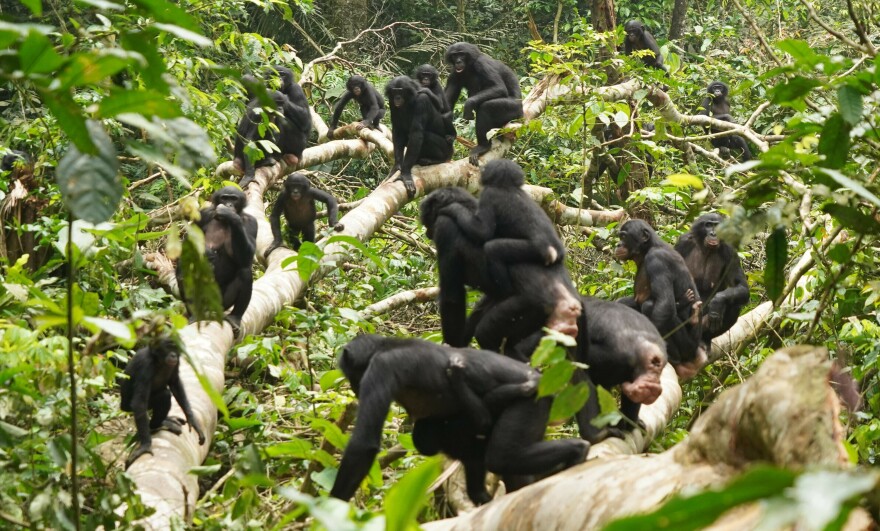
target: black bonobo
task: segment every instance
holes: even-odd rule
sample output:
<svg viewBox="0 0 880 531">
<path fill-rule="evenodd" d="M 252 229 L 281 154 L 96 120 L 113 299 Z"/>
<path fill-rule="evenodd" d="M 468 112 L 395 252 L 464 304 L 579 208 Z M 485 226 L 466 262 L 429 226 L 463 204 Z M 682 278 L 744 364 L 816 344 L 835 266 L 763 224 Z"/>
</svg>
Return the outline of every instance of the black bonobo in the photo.
<svg viewBox="0 0 880 531">
<path fill-rule="evenodd" d="M 651 33 L 643 23 L 637 20 L 631 20 L 626 23 L 624 27 L 626 35 L 624 45 L 624 51 L 626 55 L 630 55 L 635 51 L 647 50 L 651 51 L 654 55 L 645 54 L 640 57 L 643 63 L 647 66 L 662 70 L 668 73 L 668 66 L 665 65 L 659 46 Z"/>
<path fill-rule="evenodd" d="M 166 337 L 156 340 L 150 345 L 139 349 L 126 366 L 125 373 L 129 378 L 119 378 L 118 383 L 121 393 L 121 410 L 134 413 L 137 432 L 138 446 L 130 455 L 126 462 L 126 468 L 142 455 L 152 453 L 152 440 L 151 431 L 164 428 L 178 435 L 182 434 L 182 425 L 188 423 L 198 436 L 199 444 L 203 445 L 206 439 L 201 427 L 194 415 L 179 376 L 180 348 L 174 340 Z M 167 416 L 171 407 L 172 394 L 184 412 L 185 420 Z M 152 410 L 152 416 L 147 415 Z"/>
<path fill-rule="evenodd" d="M 669 362 L 673 364 L 678 375 L 683 378 L 693 377 L 706 362 L 706 348 L 701 343 L 701 329 L 699 319 L 690 319 L 690 311 L 684 302 L 691 298 L 695 299 L 694 308 L 698 309 L 701 303 L 695 295 L 698 291 L 684 260 L 671 246 L 659 238 L 653 228 L 642 220 L 629 220 L 619 230 L 620 240 L 614 255 L 622 261 L 633 260 L 637 267 L 634 289 L 634 297 L 623 298 L 617 301 L 639 311 L 649 318 L 666 341 Z M 686 316 L 680 312 L 681 307 L 685 308 Z"/>
<path fill-rule="evenodd" d="M 648 318 L 636 310 L 619 303 L 584 297 L 582 302 L 586 317 L 588 342 L 585 346 L 579 344 L 576 352 L 578 360 L 588 365 L 588 374 L 592 383 L 610 390 L 613 386 L 620 386 L 621 412 L 626 418 L 616 426 L 600 429 L 591 425 L 589 421 L 601 414 L 597 394 L 591 393 L 587 403 L 577 416 L 581 436 L 590 442 L 595 443 L 609 436 L 622 437 L 636 426 L 643 427 L 644 423 L 639 420 L 640 406 L 654 403 L 662 393 L 660 376 L 667 362 L 666 345 L 656 328 Z"/>
<path fill-rule="evenodd" d="M 334 107 L 327 134 L 327 139 L 333 139 L 342 113 L 348 102 L 354 99 L 358 104 L 362 120 L 357 126 L 357 131 L 366 127 L 377 129 L 386 112 L 385 101 L 382 96 L 366 78 L 354 74 L 346 81 L 346 91 L 338 101 Z"/>
<path fill-rule="evenodd" d="M 445 93 L 450 107 L 454 107 L 463 89 L 467 90 L 468 97 L 465 102 L 462 116 L 466 120 L 473 120 L 476 113 L 475 129 L 478 145 L 471 149 L 469 162 L 478 166 L 479 158 L 492 147 L 486 133 L 492 129 L 502 127 L 511 121 L 523 117 L 522 96 L 518 78 L 514 71 L 503 63 L 481 52 L 477 46 L 462 41 L 449 46 L 445 54 L 445 61 L 453 69 L 448 78 Z"/>
<path fill-rule="evenodd" d="M 280 76 L 281 84 L 279 91 L 262 90 L 262 83 L 254 77 L 249 75 L 242 77 L 242 83 L 247 90 L 248 104 L 244 115 L 237 126 L 233 158 L 233 166 L 244 174 L 240 183 L 241 188 L 245 188 L 254 180 L 256 168 L 273 165 L 277 159 L 272 147 L 265 142 L 274 144 L 278 154 L 287 165 L 294 166 L 300 163 L 311 129 L 311 115 L 305 95 L 301 87 L 295 82 L 292 71 L 286 67 L 276 66 L 271 68 Z M 244 152 L 244 147 L 253 141 L 264 157 L 253 162 Z M 265 98 L 261 99 L 261 92 L 265 92 Z"/>
<path fill-rule="evenodd" d="M 508 268 L 512 263 L 527 262 L 549 265 L 560 262 L 564 257 L 565 249 L 549 217 L 521 188 L 524 183 L 524 174 L 520 166 L 512 161 L 504 159 L 491 161 L 482 169 L 481 182 L 483 189 L 480 196 L 477 214 L 458 204 L 448 205 L 440 213 L 453 217 L 466 235 L 476 242 L 485 242 L 484 249 L 490 272 L 499 288 L 506 292 L 512 291 Z"/>
<path fill-rule="evenodd" d="M 431 98 L 427 93 L 421 92 L 417 83 L 407 76 L 398 76 L 391 80 L 386 87 L 385 93 L 391 108 L 392 131 L 395 162 L 389 173 L 389 177 L 400 171 L 397 179 L 403 183 L 410 199 L 415 196 L 416 190 L 412 175 L 412 166 L 440 164 L 448 161 L 452 158 L 454 137 L 449 136 L 447 126 L 442 115 L 431 102 Z"/>
<path fill-rule="evenodd" d="M 425 64 L 416 68 L 413 74 L 413 78 L 419 83 L 421 87 L 420 92 L 427 94 L 431 97 L 431 102 L 442 115 L 447 133 L 447 136 L 454 140 L 457 134 L 453 123 L 452 109 L 446 98 L 444 90 L 439 80 L 439 73 L 436 68 L 429 64 Z"/>
<path fill-rule="evenodd" d="M 417 339 L 386 338 L 374 335 L 361 335 L 344 346 L 339 365 L 360 400 L 354 430 L 343 455 L 331 495 L 344 500 L 350 499 L 369 470 L 380 447 L 383 425 L 392 401 L 400 403 L 415 421 L 413 437 L 418 449 L 427 453 L 445 452 L 464 461 L 469 496 L 477 505 L 490 499 L 483 485 L 486 470 L 502 475 L 522 476 L 552 473 L 582 462 L 589 451 L 589 443 L 581 440 L 543 440 L 551 404 L 550 397 L 535 400 L 538 374 L 527 365 L 487 351 L 452 348 Z M 456 425 L 461 429 L 453 433 L 438 427 Z"/>
<path fill-rule="evenodd" d="M 235 186 L 227 186 L 215 192 L 212 196 L 210 205 L 200 211 L 199 227 L 203 231 L 205 239 L 206 255 L 213 266 L 214 276 L 220 291 L 224 309 L 233 308 L 226 318 L 237 335 L 244 314 L 251 299 L 253 283 L 253 274 L 252 267 L 255 253 L 257 232 L 257 223 L 254 217 L 244 212 L 247 202 L 245 194 Z M 182 300 L 187 300 L 180 281 L 179 283 Z"/>
<path fill-rule="evenodd" d="M 735 123 L 731 113 L 731 106 L 727 100 L 728 92 L 727 85 L 719 81 L 713 81 L 707 88 L 708 95 L 702 102 L 698 114 L 710 116 L 719 120 Z M 745 139 L 738 135 L 728 135 L 709 139 L 712 146 L 721 150 L 727 149 L 733 152 L 741 153 L 743 161 L 752 160 L 752 154 Z M 723 132 L 715 128 L 710 128 L 711 134 Z"/>
<path fill-rule="evenodd" d="M 729 330 L 736 322 L 741 310 L 749 301 L 749 286 L 736 250 L 729 244 L 720 240 L 716 233 L 716 228 L 725 218 L 715 212 L 699 217 L 693 224 L 689 232 L 680 237 L 675 249 L 683 258 L 693 277 L 703 303 L 702 316 L 702 338 L 708 345 L 712 339 Z"/>
<path fill-rule="evenodd" d="M 511 291 L 499 289 L 489 271 L 482 243 L 471 239 L 464 233 L 453 217 L 440 214 L 447 205 L 457 204 L 473 214 L 477 212 L 478 201 L 462 187 L 436 189 L 421 202 L 421 221 L 436 247 L 439 275 L 440 294 L 438 298 L 444 342 L 454 347 L 467 347 L 472 336 L 476 337 L 482 348 L 497 351 L 504 343 L 504 354 L 522 361 L 528 361 L 534 347 L 543 335 L 541 331 L 544 326 L 572 336 L 576 335 L 581 308 L 579 297 L 561 260 L 549 266 L 524 262 L 510 264 Z M 470 317 L 466 320 L 467 285 L 487 295 L 477 305 Z M 522 341 L 528 337 L 533 341 Z"/>
<path fill-rule="evenodd" d="M 310 182 L 304 175 L 296 173 L 285 178 L 282 192 L 278 197 L 270 215 L 270 223 L 274 240 L 265 253 L 266 257 L 282 244 L 281 215 L 286 219 L 293 250 L 299 250 L 301 243 L 298 236 L 302 235 L 302 241 L 315 242 L 315 220 L 317 216 L 315 201 L 319 201 L 327 204 L 328 214 L 328 225 L 338 232 L 344 229 L 343 225 L 337 223 L 338 209 L 338 203 L 332 195 L 323 190 L 311 186 Z"/>
</svg>

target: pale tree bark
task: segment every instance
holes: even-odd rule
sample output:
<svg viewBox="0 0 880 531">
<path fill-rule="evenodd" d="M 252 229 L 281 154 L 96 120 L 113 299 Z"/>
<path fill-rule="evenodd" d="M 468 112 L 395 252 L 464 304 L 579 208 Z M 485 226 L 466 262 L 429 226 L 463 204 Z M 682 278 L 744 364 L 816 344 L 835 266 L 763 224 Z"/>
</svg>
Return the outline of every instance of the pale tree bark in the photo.
<svg viewBox="0 0 880 531">
<path fill-rule="evenodd" d="M 513 493 L 462 516 L 423 525 L 429 531 L 502 529 L 516 531 L 553 529 L 558 531 L 596 529 L 620 517 L 654 510 L 677 493 L 721 487 L 754 463 L 769 463 L 777 466 L 799 469 L 815 466 L 842 469 L 849 466 L 842 443 L 843 431 L 838 421 L 839 403 L 829 384 L 830 365 L 827 352 L 823 348 L 795 347 L 779 351 L 767 359 L 748 381 L 723 393 L 698 421 L 686 439 L 665 453 L 648 455 L 599 454 L 597 458 Z M 753 529 L 763 513 L 756 503 L 746 511 L 734 510 L 713 525 L 729 529 Z"/>
</svg>

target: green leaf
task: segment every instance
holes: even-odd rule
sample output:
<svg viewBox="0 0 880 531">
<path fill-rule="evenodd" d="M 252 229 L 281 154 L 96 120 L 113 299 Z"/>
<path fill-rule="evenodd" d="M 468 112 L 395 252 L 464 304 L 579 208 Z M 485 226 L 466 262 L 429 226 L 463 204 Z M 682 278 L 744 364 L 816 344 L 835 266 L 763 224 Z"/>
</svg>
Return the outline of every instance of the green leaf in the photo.
<svg viewBox="0 0 880 531">
<path fill-rule="evenodd" d="M 764 282 L 768 298 L 773 301 L 777 300 L 782 294 L 785 284 L 785 277 L 784 270 L 787 260 L 788 252 L 786 232 L 784 228 L 776 228 L 769 237 L 766 246 L 766 262 L 764 274 Z"/>
<path fill-rule="evenodd" d="M 768 91 L 768 95 L 773 103 L 780 104 L 800 104 L 795 107 L 802 107 L 802 101 L 812 90 L 821 85 L 817 80 L 796 76 L 786 81 L 778 84 Z"/>
<path fill-rule="evenodd" d="M 380 269 L 385 270 L 386 268 L 384 261 L 375 253 L 359 240 L 352 236 L 341 234 L 330 236 L 327 240 L 327 245 L 339 242 L 340 243 L 344 243 L 352 246 L 359 250 L 363 255 L 374 263 Z"/>
<path fill-rule="evenodd" d="M 845 121 L 840 113 L 834 113 L 826 121 L 821 134 L 818 147 L 818 152 L 826 157 L 822 166 L 827 168 L 838 169 L 844 166 L 847 160 L 848 155 L 851 142 L 850 135 L 851 126 Z"/>
<path fill-rule="evenodd" d="M 347 320 L 355 322 L 359 322 L 363 321 L 363 318 L 359 312 L 350 308 L 339 308 L 339 312 L 340 316 Z"/>
<path fill-rule="evenodd" d="M 209 476 L 215 474 L 221 470 L 222 466 L 220 463 L 213 465 L 209 465 L 195 466 L 188 469 L 188 472 L 198 476 Z"/>
<path fill-rule="evenodd" d="M 162 118 L 175 118 L 182 114 L 180 108 L 163 94 L 157 92 L 149 91 L 114 90 L 109 96 L 103 99 L 99 105 L 98 116 L 104 118 L 108 118 L 125 113 L 137 113 L 148 117 L 155 116 Z"/>
<path fill-rule="evenodd" d="M 851 258 L 852 254 L 849 248 L 844 244 L 835 244 L 828 252 L 828 257 L 832 259 L 835 263 L 844 264 L 848 263 Z"/>
<path fill-rule="evenodd" d="M 194 32 L 199 32 L 199 27 L 198 22 L 184 10 L 173 3 L 163 0 L 133 0 L 134 4 L 147 11 L 157 22 L 177 25 Z"/>
<path fill-rule="evenodd" d="M 155 23 L 154 27 L 188 41 L 200 47 L 208 47 L 212 46 L 213 42 L 200 34 L 186 29 L 174 24 Z"/>
<path fill-rule="evenodd" d="M 319 379 L 319 384 L 321 389 L 325 391 L 337 385 L 344 376 L 342 372 L 338 369 L 331 369 L 331 370 L 324 372 Z"/>
<path fill-rule="evenodd" d="M 191 223 L 187 230 L 187 236 L 181 243 L 181 254 L 178 264 L 179 273 L 178 277 L 181 296 L 192 318 L 196 321 L 211 321 L 222 322 L 224 315 L 219 288 L 214 277 L 213 269 L 205 254 L 204 235 L 198 225 Z"/>
<path fill-rule="evenodd" d="M 109 219 L 115 212 L 123 193 L 123 188 L 117 176 L 118 162 L 113 144 L 100 122 L 89 120 L 86 124 L 90 136 L 97 149 L 97 154 L 93 155 L 80 152 L 76 146 L 72 146 L 59 163 L 56 175 L 56 180 L 65 203 L 75 217 L 95 224 Z"/>
<path fill-rule="evenodd" d="M 554 398 L 550 414 L 550 422 L 553 423 L 563 421 L 569 418 L 581 410 L 589 398 L 590 392 L 589 386 L 584 382 L 580 382 L 574 385 L 569 386 L 564 389 Z"/>
<path fill-rule="evenodd" d="M 552 338 L 545 336 L 541 340 L 538 346 L 532 354 L 531 359 L 531 366 L 536 367 L 557 363 L 566 358 L 565 349 L 561 348 Z"/>
<path fill-rule="evenodd" d="M 39 17 L 43 15 L 42 6 L 42 0 L 20 0 L 22 4 L 26 6 L 30 10 L 34 16 Z"/>
<path fill-rule="evenodd" d="M 305 241 L 307 242 L 303 242 L 295 257 L 298 272 L 301 280 L 306 281 L 311 277 L 313 273 L 319 269 L 321 259 L 324 255 L 323 250 L 314 243 Z"/>
<path fill-rule="evenodd" d="M 95 84 L 117 73 L 127 66 L 132 60 L 122 50 L 115 49 L 105 51 L 100 54 L 82 53 L 74 54 L 58 76 L 63 90 L 74 86 L 81 86 Z"/>
<path fill-rule="evenodd" d="M 679 188 L 692 187 L 699 190 L 703 189 L 703 181 L 698 177 L 690 174 L 682 173 L 677 174 L 673 174 L 666 177 L 662 184 L 670 184 Z"/>
<path fill-rule="evenodd" d="M 810 66 L 819 62 L 819 56 L 815 53 L 810 45 L 806 41 L 791 39 L 787 39 L 776 42 L 776 47 L 782 51 L 789 54 L 797 62 L 806 64 Z"/>
<path fill-rule="evenodd" d="M 22 70 L 26 73 L 49 73 L 59 68 L 64 60 L 54 49 L 53 45 L 48 38 L 40 33 L 33 31 L 28 36 L 19 49 L 18 52 L 19 63 Z"/>
<path fill-rule="evenodd" d="M 837 171 L 830 169 L 821 167 L 817 169 L 844 187 L 848 188 L 863 198 L 867 200 L 876 206 L 880 208 L 880 199 L 859 183 Z"/>
<path fill-rule="evenodd" d="M 133 331 L 130 325 L 110 319 L 94 317 L 84 317 L 84 324 L 94 331 L 101 330 L 113 337 L 123 341 L 131 341 L 135 339 Z"/>
<path fill-rule="evenodd" d="M 303 459 L 308 459 L 312 453 L 312 447 L 310 443 L 304 439 L 292 438 L 294 439 L 267 446 L 265 450 L 268 457 L 291 457 Z"/>
<path fill-rule="evenodd" d="M 315 419 L 311 421 L 311 427 L 317 431 L 323 434 L 324 438 L 336 448 L 343 449 L 348 441 L 348 437 L 336 424 L 325 419 Z"/>
<path fill-rule="evenodd" d="M 75 145 L 80 152 L 94 155 L 99 152 L 94 144 L 79 106 L 73 100 L 68 91 L 51 91 L 38 87 L 37 89 L 43 103 L 54 115 L 65 134 Z"/>
<path fill-rule="evenodd" d="M 830 214 L 843 225 L 861 234 L 870 234 L 875 235 L 880 234 L 880 224 L 874 217 L 863 213 L 854 207 L 833 203 L 829 203 L 822 206 L 823 211 Z"/>
<path fill-rule="evenodd" d="M 439 475 L 442 470 L 442 457 L 434 457 L 414 468 L 403 476 L 389 491 L 385 499 L 386 531 L 404 531 L 418 528 L 416 518 L 427 500 L 427 491 L 431 484 Z"/>
<path fill-rule="evenodd" d="M 538 397 L 548 396 L 558 392 L 570 381 L 575 369 L 571 363 L 566 361 L 562 361 L 546 368 L 540 378 L 538 390 Z"/>
<path fill-rule="evenodd" d="M 727 511 L 742 504 L 778 494 L 794 484 L 796 473 L 787 470 L 768 467 L 758 467 L 737 478 L 722 490 L 704 492 L 690 497 L 675 496 L 659 509 L 646 515 L 633 516 L 620 519 L 605 526 L 604 531 L 642 531 L 648 529 L 673 529 L 677 531 L 687 531 L 705 528 Z"/>
<path fill-rule="evenodd" d="M 861 93 L 856 89 L 848 85 L 842 85 L 838 91 L 839 108 L 842 116 L 849 125 L 854 126 L 860 122 L 863 112 L 863 99 Z"/>
</svg>

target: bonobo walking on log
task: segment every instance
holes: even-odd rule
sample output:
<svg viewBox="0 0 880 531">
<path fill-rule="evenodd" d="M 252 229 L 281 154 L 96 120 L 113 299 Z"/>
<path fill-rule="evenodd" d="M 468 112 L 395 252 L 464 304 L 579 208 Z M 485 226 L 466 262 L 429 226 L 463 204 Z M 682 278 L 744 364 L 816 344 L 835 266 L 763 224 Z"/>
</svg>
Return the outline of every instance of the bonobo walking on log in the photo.
<svg viewBox="0 0 880 531">
<path fill-rule="evenodd" d="M 703 302 L 702 339 L 708 346 L 712 339 L 722 334 L 731 328 L 737 320 L 741 310 L 749 301 L 749 286 L 736 250 L 729 244 L 720 240 L 716 233 L 717 226 L 725 219 L 715 212 L 699 217 L 693 224 L 689 232 L 680 237 L 675 249 L 683 258 L 692 275 L 700 296 Z"/>
<path fill-rule="evenodd" d="M 679 303 L 689 298 L 688 290 L 695 295 L 698 291 L 683 259 L 670 245 L 661 240 L 652 227 L 641 220 L 629 220 L 619 229 L 620 241 L 614 254 L 621 261 L 633 260 L 637 267 L 634 288 L 634 297 L 623 298 L 618 301 L 641 312 L 649 318 L 666 341 L 668 358 L 681 378 L 692 378 L 706 362 L 706 349 L 701 343 L 701 327 L 679 314 L 677 310 Z"/>
<path fill-rule="evenodd" d="M 521 341 L 536 333 L 539 341 L 544 326 L 573 336 L 577 334 L 578 321 L 581 311 L 579 296 L 562 261 L 548 266 L 524 262 L 510 264 L 511 291 L 499 289 L 489 271 L 482 243 L 470 239 L 451 216 L 440 214 L 447 205 L 457 204 L 473 214 L 477 213 L 478 201 L 463 188 L 439 188 L 427 196 L 421 203 L 421 221 L 436 247 L 439 274 L 440 294 L 438 299 L 444 342 L 455 347 L 467 347 L 472 336 L 476 337 L 482 348 L 497 351 L 504 342 L 504 355 L 527 362 L 537 341 Z M 466 324 L 467 286 L 480 290 L 486 295 L 477 305 Z"/>
<path fill-rule="evenodd" d="M 729 102 L 727 101 L 728 91 L 727 85 L 719 81 L 713 81 L 707 88 L 708 95 L 702 102 L 698 114 L 710 116 L 716 119 L 734 123 Z M 709 139 L 712 146 L 722 151 L 726 149 L 732 152 L 742 153 L 742 161 L 752 160 L 752 154 L 745 139 L 738 135 L 728 135 Z M 709 130 L 712 134 L 723 132 L 713 127 Z"/>
<path fill-rule="evenodd" d="M 413 436 L 418 448 L 427 452 L 443 451 L 464 460 L 469 495 L 475 503 L 485 503 L 489 498 L 483 485 L 486 470 L 502 475 L 527 475 L 553 473 L 582 462 L 589 449 L 589 443 L 577 439 L 543 441 L 551 404 L 550 397 L 535 400 L 537 373 L 529 366 L 490 352 L 470 349 L 455 349 L 416 339 L 385 338 L 374 335 L 361 335 L 344 346 L 339 365 L 360 400 L 354 430 L 342 458 L 331 495 L 344 500 L 350 499 L 369 470 L 380 447 L 383 425 L 392 401 L 400 403 L 415 421 Z M 463 424 L 464 429 L 453 434 L 436 429 L 438 423 Z M 476 436 L 485 432 L 484 442 L 480 444 Z"/>
<path fill-rule="evenodd" d="M 134 413 L 137 432 L 138 446 L 130 455 L 126 462 L 126 468 L 141 456 L 148 453 L 152 454 L 152 431 L 164 428 L 178 435 L 182 434 L 182 427 L 186 422 L 197 433 L 199 444 L 203 445 L 206 439 L 199 422 L 194 415 L 179 376 L 180 348 L 176 342 L 170 338 L 166 337 L 155 341 L 150 345 L 138 350 L 128 363 L 125 369 L 126 378 L 119 377 L 118 382 L 121 393 L 121 410 Z M 172 394 L 183 411 L 186 420 L 168 416 L 171 406 Z M 152 418 L 147 414 L 152 410 Z"/>
<path fill-rule="evenodd" d="M 469 161 L 472 165 L 478 165 L 480 156 L 490 150 L 491 144 L 486 133 L 492 129 L 501 127 L 513 120 L 523 117 L 522 96 L 518 78 L 512 69 L 503 63 L 481 52 L 477 46 L 463 42 L 452 44 L 446 51 L 445 60 L 452 68 L 452 72 L 448 78 L 445 92 L 450 108 L 454 107 L 463 89 L 467 89 L 468 97 L 465 102 L 462 116 L 466 120 L 473 120 L 476 112 L 476 122 L 475 126 L 478 145 L 471 149 Z"/>
<path fill-rule="evenodd" d="M 328 214 L 328 225 L 337 231 L 342 231 L 344 227 L 337 222 L 338 210 L 338 203 L 332 195 L 323 190 L 311 186 L 309 181 L 303 174 L 295 173 L 285 179 L 282 192 L 278 197 L 270 215 L 270 221 L 273 237 L 273 242 L 265 252 L 266 258 L 274 250 L 282 245 L 281 217 L 282 213 L 287 223 L 289 235 L 292 241 L 292 248 L 298 252 L 301 245 L 298 236 L 302 235 L 302 241 L 315 242 L 315 227 L 314 223 L 317 216 L 315 201 L 319 201 L 327 204 Z"/>
<path fill-rule="evenodd" d="M 237 335 L 242 319 L 252 296 L 253 278 L 252 266 L 255 253 L 257 232 L 257 222 L 255 218 L 244 211 L 247 203 L 245 193 L 233 186 L 227 186 L 215 192 L 212 196 L 210 205 L 200 211 L 199 228 L 204 232 L 206 255 L 212 265 L 215 279 L 218 285 L 224 309 L 233 308 L 226 318 Z M 186 304 L 187 300 L 181 280 L 180 264 L 178 264 L 178 281 L 181 297 Z"/>
<path fill-rule="evenodd" d="M 510 276 L 507 267 L 514 263 L 527 262 L 549 265 L 562 261 L 565 249 L 548 216 L 521 188 L 524 183 L 524 174 L 520 166 L 513 161 L 502 159 L 488 162 L 481 172 L 481 183 L 483 187 L 479 201 L 479 207 L 476 215 L 462 205 L 454 204 L 444 208 L 440 213 L 453 217 L 466 235 L 477 243 L 485 242 L 484 247 L 489 270 L 499 288 L 506 292 L 511 290 Z"/>
<path fill-rule="evenodd" d="M 416 190 L 411 173 L 413 166 L 440 164 L 448 161 L 452 158 L 454 137 L 450 137 L 442 115 L 431 102 L 431 97 L 419 91 L 419 85 L 408 76 L 398 76 L 390 81 L 386 87 L 386 97 L 389 101 L 391 108 L 392 131 L 395 161 L 389 173 L 389 177 L 399 170 L 400 174 L 397 179 L 403 183 L 410 199 L 415 196 Z"/>
<path fill-rule="evenodd" d="M 366 127 L 378 129 L 381 121 L 386 112 L 385 101 L 381 94 L 363 76 L 353 75 L 346 81 L 346 91 L 336 104 L 328 127 L 327 138 L 332 140 L 341 115 L 348 102 L 353 99 L 359 104 L 362 120 L 357 126 L 357 131 Z"/>
</svg>

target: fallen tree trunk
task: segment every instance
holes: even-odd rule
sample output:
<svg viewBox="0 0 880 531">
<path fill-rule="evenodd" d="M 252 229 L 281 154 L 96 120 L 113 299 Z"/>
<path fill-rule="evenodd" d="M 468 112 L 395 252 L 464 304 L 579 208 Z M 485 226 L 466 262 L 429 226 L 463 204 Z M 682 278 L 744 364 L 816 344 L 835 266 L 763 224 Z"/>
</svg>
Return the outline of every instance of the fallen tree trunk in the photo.
<svg viewBox="0 0 880 531">
<path fill-rule="evenodd" d="M 830 364 L 825 348 L 795 347 L 781 350 L 769 357 L 748 381 L 723 393 L 698 421 L 687 439 L 662 454 L 630 456 L 603 456 L 508 495 L 465 515 L 423 525 L 426 530 L 572 530 L 597 529 L 620 517 L 653 510 L 678 493 L 722 486 L 754 463 L 760 462 L 797 469 L 816 465 L 841 469 L 849 466 L 842 443 L 842 429 L 838 421 L 839 403 L 829 384 Z M 731 529 L 752 529 L 761 518 L 761 509 L 746 511 L 732 511 L 717 522 Z"/>
</svg>

